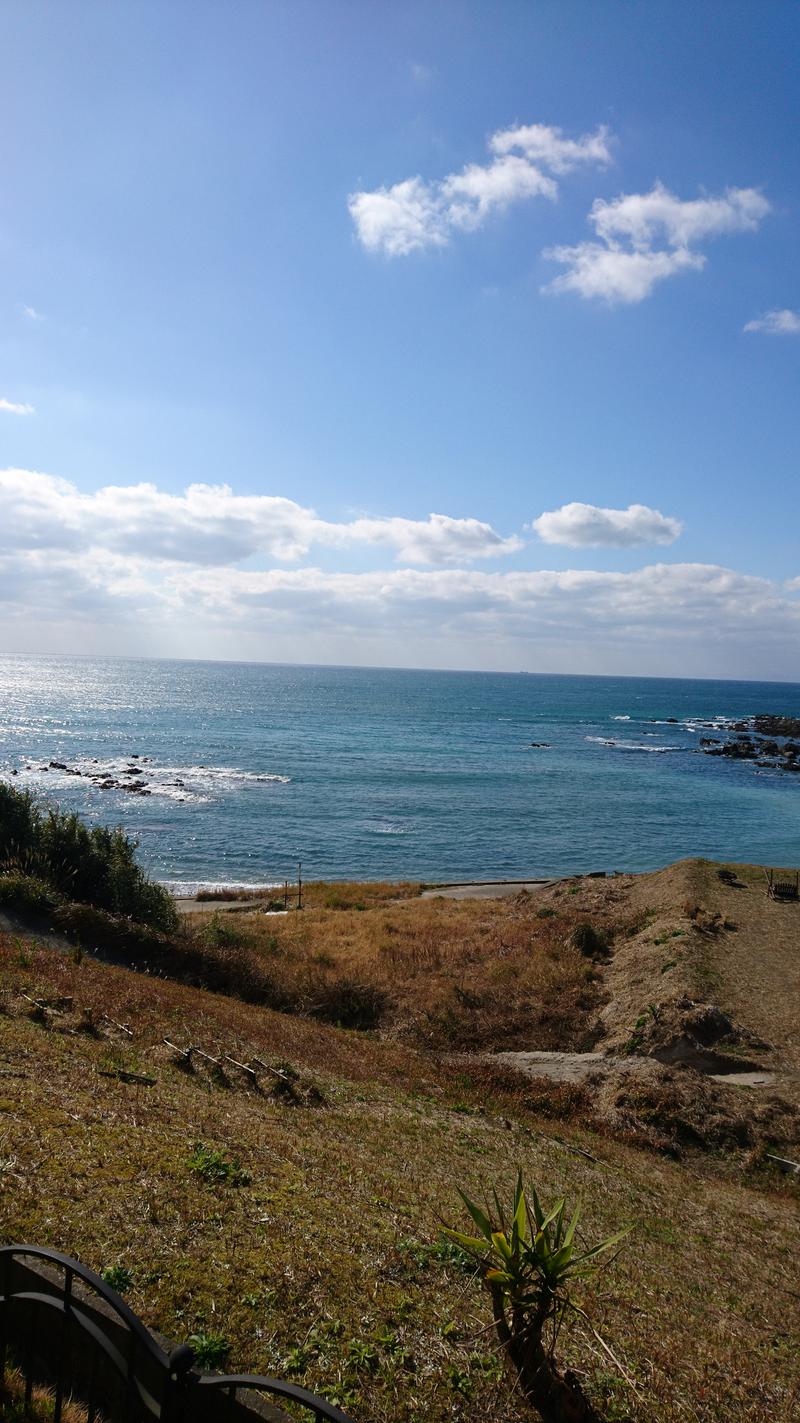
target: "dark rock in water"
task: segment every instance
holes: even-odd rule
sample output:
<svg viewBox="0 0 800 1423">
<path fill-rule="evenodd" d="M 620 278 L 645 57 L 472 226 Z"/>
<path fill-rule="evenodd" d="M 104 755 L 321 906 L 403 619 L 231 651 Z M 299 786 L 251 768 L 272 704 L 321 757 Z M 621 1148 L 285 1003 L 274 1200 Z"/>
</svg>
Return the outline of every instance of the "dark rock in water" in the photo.
<svg viewBox="0 0 800 1423">
<path fill-rule="evenodd" d="M 140 776 L 144 774 L 142 770 L 138 767 L 128 766 L 123 774 L 130 776 Z"/>
<path fill-rule="evenodd" d="M 529 743 L 529 747 L 533 749 L 550 749 L 550 743 L 535 743 L 531 742 L 533 743 Z"/>
<path fill-rule="evenodd" d="M 666 724 L 678 724 L 678 718 L 665 718 Z"/>
<path fill-rule="evenodd" d="M 757 714 L 752 719 L 752 728 L 762 736 L 783 737 L 800 737 L 800 718 L 773 714 Z"/>
<path fill-rule="evenodd" d="M 11 776 L 15 776 L 19 774 L 17 769 L 15 768 L 11 770 Z"/>
<path fill-rule="evenodd" d="M 63 771 L 67 771 L 67 767 L 65 763 L 61 763 L 53 760 L 50 760 L 49 767 L 53 769 L 57 769 Z"/>
</svg>

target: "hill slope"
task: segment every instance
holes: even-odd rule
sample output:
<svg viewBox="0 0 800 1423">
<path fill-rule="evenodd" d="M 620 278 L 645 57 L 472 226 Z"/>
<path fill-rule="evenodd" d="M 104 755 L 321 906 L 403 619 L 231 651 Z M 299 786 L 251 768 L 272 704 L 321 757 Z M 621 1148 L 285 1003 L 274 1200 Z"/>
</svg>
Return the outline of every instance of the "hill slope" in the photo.
<svg viewBox="0 0 800 1423">
<path fill-rule="evenodd" d="M 291 1373 L 367 1420 L 506 1422 L 523 1416 L 500 1373 L 485 1300 L 439 1237 L 439 1221 L 459 1218 L 457 1185 L 478 1196 L 522 1167 L 545 1196 L 582 1194 L 587 1235 L 597 1237 L 632 1221 L 636 1233 L 611 1269 L 581 1293 L 589 1318 L 623 1364 L 636 1390 L 623 1380 L 591 1332 L 574 1331 L 563 1348 L 608 1418 L 790 1423 L 797 1398 L 796 1190 L 752 1152 L 668 1159 L 617 1141 L 579 1093 L 528 1083 L 477 1058 L 455 1062 L 420 1047 L 427 979 L 419 944 L 440 941 L 431 1002 L 437 1016 L 462 993 L 499 993 L 505 965 L 523 955 L 554 966 L 544 996 L 559 989 L 558 948 L 573 923 L 591 917 L 617 936 L 607 964 L 568 961 L 565 982 L 588 965 L 592 1000 L 574 1010 L 582 1034 L 596 1016 L 611 1042 L 630 1029 L 630 1013 L 656 978 L 676 1004 L 690 981 L 712 983 L 718 998 L 750 1031 L 747 936 L 768 925 L 755 889 L 737 892 L 739 930 L 705 931 L 706 916 L 728 913 L 727 888 L 716 910 L 716 869 L 695 864 L 625 881 L 581 881 L 493 914 L 432 902 L 390 903 L 390 892 L 371 909 L 312 909 L 303 921 L 253 921 L 252 941 L 269 932 L 279 943 L 263 952 L 295 974 L 327 943 L 323 975 L 359 974 L 394 992 L 382 1036 L 350 1031 L 42 946 L 16 934 L 0 936 L 3 995 L 0 1022 L 1 1235 L 52 1244 L 96 1267 L 130 1271 L 130 1301 L 149 1323 L 175 1341 L 199 1332 L 225 1336 L 235 1368 Z M 789 1009 L 762 1052 L 791 1079 L 793 1043 Z M 197 1047 L 222 1063 L 222 1072 L 195 1053 L 190 1072 L 164 1040 Z M 246 1064 L 256 1058 L 289 1076 L 290 1084 L 264 1070 L 256 1085 L 227 1057 Z M 379 947 L 397 941 L 416 944 L 418 963 L 392 962 Z M 753 967 L 764 992 L 780 998 L 783 968 Z M 639 981 L 623 980 L 622 955 L 641 938 Z M 525 1031 L 547 1037 L 542 995 L 531 1006 Z M 648 1140 L 646 1125 L 630 1108 L 628 1139 Z M 456 1034 L 462 1048 L 476 1010 L 467 1001 Z M 293 934 L 306 936 L 303 958 L 289 954 Z M 447 966 L 466 940 L 473 959 Z M 681 1081 L 700 1077 L 687 1069 L 661 1069 Z M 511 1031 L 522 1032 L 522 992 Z"/>
</svg>

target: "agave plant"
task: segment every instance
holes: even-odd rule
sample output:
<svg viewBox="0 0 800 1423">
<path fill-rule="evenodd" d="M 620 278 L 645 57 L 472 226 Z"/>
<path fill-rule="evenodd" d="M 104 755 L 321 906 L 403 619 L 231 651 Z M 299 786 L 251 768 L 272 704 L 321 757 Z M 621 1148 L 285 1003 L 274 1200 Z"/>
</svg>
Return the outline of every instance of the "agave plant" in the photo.
<svg viewBox="0 0 800 1423">
<path fill-rule="evenodd" d="M 509 1371 L 527 1399 L 548 1423 L 600 1423 L 573 1373 L 562 1374 L 555 1363 L 554 1350 L 559 1327 L 567 1310 L 579 1311 L 571 1297 L 572 1282 L 595 1272 L 601 1258 L 630 1232 L 628 1226 L 590 1248 L 581 1248 L 576 1235 L 581 1210 L 580 1201 L 569 1219 L 564 1197 L 546 1211 L 532 1185 L 526 1192 L 519 1173 L 510 1214 L 505 1212 L 494 1190 L 495 1219 L 459 1190 L 462 1200 L 480 1234 L 476 1236 L 446 1227 L 445 1234 L 477 1261 L 484 1282 L 490 1294 L 496 1332 L 503 1347 Z"/>
</svg>

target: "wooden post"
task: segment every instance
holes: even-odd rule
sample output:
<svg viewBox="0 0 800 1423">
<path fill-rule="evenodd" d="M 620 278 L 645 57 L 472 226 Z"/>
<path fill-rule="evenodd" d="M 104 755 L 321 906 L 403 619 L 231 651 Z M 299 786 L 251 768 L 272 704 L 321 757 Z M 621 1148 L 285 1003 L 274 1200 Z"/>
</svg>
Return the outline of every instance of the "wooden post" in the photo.
<svg viewBox="0 0 800 1423">
<path fill-rule="evenodd" d="M 284 888 L 284 910 L 288 910 L 288 881 L 289 880 L 285 879 Z"/>
<path fill-rule="evenodd" d="M 297 906 L 298 910 L 302 909 L 302 862 L 298 862 L 298 897 Z"/>
</svg>

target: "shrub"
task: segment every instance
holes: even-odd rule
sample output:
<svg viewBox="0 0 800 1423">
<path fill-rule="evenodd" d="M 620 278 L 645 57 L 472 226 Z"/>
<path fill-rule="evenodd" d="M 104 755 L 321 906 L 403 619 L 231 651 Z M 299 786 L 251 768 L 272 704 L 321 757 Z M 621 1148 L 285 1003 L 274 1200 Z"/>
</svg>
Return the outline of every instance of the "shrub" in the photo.
<svg viewBox="0 0 800 1423">
<path fill-rule="evenodd" d="M 564 1197 L 551 1210 L 544 1210 L 533 1187 L 526 1193 L 520 1172 L 508 1217 L 494 1191 L 495 1219 L 459 1191 L 463 1201 L 480 1234 L 475 1237 L 447 1227 L 445 1235 L 473 1257 L 491 1297 L 493 1321 L 513 1382 L 548 1423 L 600 1423 L 597 1415 L 573 1373 L 562 1374 L 555 1363 L 554 1350 L 560 1327 L 567 1312 L 582 1313 L 570 1295 L 573 1281 L 594 1272 L 600 1257 L 629 1232 L 625 1228 L 585 1251 L 578 1248 L 576 1237 L 580 1204 L 568 1222 Z"/>
<path fill-rule="evenodd" d="M 202 1368 L 209 1369 L 216 1369 L 224 1362 L 228 1355 L 230 1348 L 229 1342 L 225 1336 L 211 1332 L 202 1331 L 190 1336 L 188 1342 L 193 1351 L 196 1363 Z"/>
<path fill-rule="evenodd" d="M 248 1185 L 250 1180 L 249 1174 L 242 1168 L 238 1160 L 230 1157 L 223 1151 L 198 1141 L 195 1145 L 187 1163 L 189 1169 L 197 1174 L 206 1182 L 212 1184 L 226 1184 L 235 1186 Z"/>
<path fill-rule="evenodd" d="M 385 992 L 379 986 L 344 977 L 337 979 L 320 979 L 311 986 L 308 1000 L 304 1005 L 304 1010 L 308 1015 L 347 1028 L 364 1030 L 378 1027 L 385 1013 L 388 999 Z"/>
<path fill-rule="evenodd" d="M 173 931 L 177 925 L 177 911 L 166 889 L 150 880 L 135 860 L 136 844 L 120 830 L 101 826 L 87 827 L 76 814 L 41 807 L 30 793 L 0 782 L 0 868 L 42 880 L 57 896 L 92 905 L 113 914 L 127 915 L 162 931 Z"/>
<path fill-rule="evenodd" d="M 247 941 L 247 937 L 240 927 L 230 921 L 228 917 L 215 911 L 199 932 L 199 936 L 202 941 L 212 947 L 227 948 L 234 948 L 243 946 Z"/>
<path fill-rule="evenodd" d="M 568 942 L 576 948 L 586 957 L 605 956 L 608 952 L 608 940 L 604 931 L 595 929 L 589 922 L 580 922 L 574 928 L 569 938 Z"/>
<path fill-rule="evenodd" d="M 53 924 L 69 937 L 87 948 L 118 952 L 127 956 L 152 956 L 162 954 L 172 946 L 168 937 L 133 920 L 96 908 L 89 904 L 71 903 L 59 906 L 53 914 Z"/>
<path fill-rule="evenodd" d="M 12 871 L 0 874 L 0 903 L 33 912 L 50 913 L 60 901 L 60 897 L 47 882 L 34 876 Z"/>
<path fill-rule="evenodd" d="M 115 1265 L 105 1268 L 101 1273 L 101 1279 L 118 1293 L 123 1294 L 132 1287 L 134 1280 L 132 1272 L 126 1267 L 119 1265 Z"/>
</svg>

